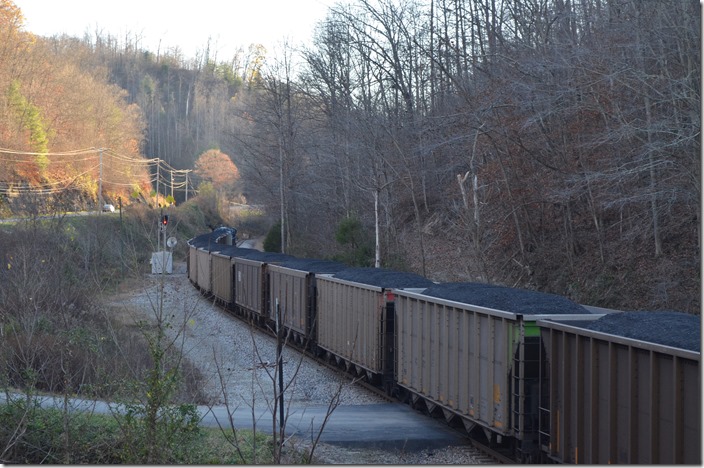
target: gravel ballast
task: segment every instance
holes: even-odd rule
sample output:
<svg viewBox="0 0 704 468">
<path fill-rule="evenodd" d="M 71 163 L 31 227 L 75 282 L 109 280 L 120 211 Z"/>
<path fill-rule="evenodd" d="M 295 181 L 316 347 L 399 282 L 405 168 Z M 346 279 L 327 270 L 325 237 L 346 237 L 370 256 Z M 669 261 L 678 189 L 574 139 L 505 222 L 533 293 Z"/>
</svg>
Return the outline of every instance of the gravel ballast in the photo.
<svg viewBox="0 0 704 468">
<path fill-rule="evenodd" d="M 164 308 L 170 325 L 168 331 L 172 337 L 182 341 L 185 356 L 199 368 L 205 377 L 205 391 L 210 397 L 209 404 L 223 404 L 226 398 L 232 405 L 265 406 L 271 401 L 273 393 L 273 364 L 276 360 L 276 344 L 273 339 L 224 311 L 202 296 L 186 278 L 185 271 L 164 277 Z M 342 387 L 342 404 L 382 403 L 380 398 L 350 383 L 351 378 L 345 378 L 322 366 L 306 359 L 298 352 L 286 346 L 283 351 L 284 375 L 287 382 L 293 379 L 291 392 L 288 397 L 292 403 L 329 402 Z M 153 304 L 157 304 L 160 275 L 147 275 L 144 292 L 131 297 L 126 304 L 154 319 Z"/>
<path fill-rule="evenodd" d="M 202 296 L 188 280 L 183 263 L 175 263 L 173 275 L 146 275 L 142 286 L 111 301 L 112 308 L 120 309 L 125 323 L 132 323 L 136 320 L 154 320 L 160 281 L 164 281 L 164 311 L 168 311 L 167 318 L 173 326 L 167 330 L 183 348 L 185 357 L 200 370 L 204 378 L 203 391 L 208 397 L 208 404 L 223 405 L 226 397 L 231 407 L 249 408 L 266 406 L 271 402 L 273 393 L 273 369 L 270 364 L 276 360 L 276 343 L 272 338 L 250 328 L 247 324 L 224 311 Z M 339 390 L 342 405 L 363 405 L 384 403 L 381 399 L 367 390 L 352 383 L 350 378 L 339 374 L 301 356 L 296 350 L 284 349 L 284 375 L 287 383 L 296 375 L 286 396 L 290 404 L 327 405 Z M 408 452 L 375 448 L 347 448 L 321 443 L 316 449 L 314 464 L 478 464 L 475 452 L 465 447 L 450 447 L 430 451 Z"/>
</svg>

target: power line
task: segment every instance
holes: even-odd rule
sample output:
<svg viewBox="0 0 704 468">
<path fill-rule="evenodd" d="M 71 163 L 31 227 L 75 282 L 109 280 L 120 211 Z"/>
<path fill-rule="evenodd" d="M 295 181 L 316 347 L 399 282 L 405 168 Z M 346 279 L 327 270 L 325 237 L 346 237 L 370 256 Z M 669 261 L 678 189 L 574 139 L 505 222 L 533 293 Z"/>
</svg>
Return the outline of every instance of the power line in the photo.
<svg viewBox="0 0 704 468">
<path fill-rule="evenodd" d="M 0 194 L 10 195 L 24 193 L 49 194 L 59 193 L 66 190 L 72 186 L 79 178 L 88 174 L 95 170 L 99 166 L 94 166 L 88 170 L 69 179 L 65 179 L 63 180 L 32 187 L 26 186 L 16 186 L 4 188 L 0 188 Z"/>
<path fill-rule="evenodd" d="M 0 154 L 28 155 L 33 156 L 65 156 L 81 154 L 87 154 L 94 153 L 99 150 L 95 148 L 89 148 L 77 150 L 73 150 L 64 152 L 48 152 L 44 153 L 38 152 L 31 152 L 1 148 L 0 149 Z"/>
<path fill-rule="evenodd" d="M 99 148 L 94 147 L 74 150 L 57 152 L 37 152 L 23 151 L 5 148 L 0 148 L 0 163 L 37 163 L 36 157 L 48 158 L 41 163 L 48 165 L 65 164 L 72 164 L 93 161 L 97 163 L 74 177 L 38 185 L 20 185 L 16 182 L 6 181 L 0 181 L 0 195 L 13 195 L 30 193 L 44 195 L 59 193 L 71 187 L 79 178 L 97 171 L 99 187 L 98 192 L 99 203 L 101 203 L 103 183 L 112 186 L 132 187 L 135 183 L 126 183 L 113 179 L 117 175 L 123 175 L 127 177 L 136 176 L 120 169 L 120 166 L 114 167 L 113 162 L 128 164 L 136 168 L 155 170 L 156 174 L 149 178 L 149 184 L 156 184 L 157 204 L 159 193 L 159 185 L 170 186 L 172 196 L 175 191 L 185 191 L 187 201 L 189 190 L 191 169 L 176 169 L 160 158 L 154 158 L 148 159 L 121 154 L 109 148 Z M 197 193 L 192 187 L 190 193 Z M 165 172 L 170 172 L 167 180 Z M 79 159 L 75 156 L 88 156 Z M 184 177 L 182 181 L 175 180 Z"/>
</svg>

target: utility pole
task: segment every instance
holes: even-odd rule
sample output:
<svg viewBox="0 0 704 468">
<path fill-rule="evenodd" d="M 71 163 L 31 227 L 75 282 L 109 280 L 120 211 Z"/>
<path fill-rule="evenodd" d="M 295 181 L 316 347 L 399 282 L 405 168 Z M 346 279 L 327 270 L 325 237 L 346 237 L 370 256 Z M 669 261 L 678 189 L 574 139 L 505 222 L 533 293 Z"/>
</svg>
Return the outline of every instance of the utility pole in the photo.
<svg viewBox="0 0 704 468">
<path fill-rule="evenodd" d="M 171 196 L 173 199 L 174 195 L 174 179 L 173 170 L 171 170 L 170 173 L 171 192 Z"/>
<path fill-rule="evenodd" d="M 157 163 L 156 182 L 156 206 L 158 209 L 159 205 L 159 187 L 160 167 L 160 159 L 157 159 Z"/>
<path fill-rule="evenodd" d="M 284 155 L 282 138 L 280 136 L 279 141 L 279 161 L 280 165 L 279 170 L 280 182 L 279 186 L 280 194 L 280 217 L 281 221 L 280 234 L 281 243 L 280 250 L 281 253 L 285 253 L 285 209 L 284 202 L 285 204 L 284 189 Z"/>
<path fill-rule="evenodd" d="M 102 213 L 103 204 L 102 191 L 103 168 L 103 148 L 99 148 L 99 178 L 98 201 L 99 204 L 98 209 L 98 213 Z"/>
<path fill-rule="evenodd" d="M 284 418 L 285 414 L 284 409 L 284 390 L 283 367 L 283 352 L 284 329 L 281 314 L 281 305 L 277 297 L 275 304 L 276 322 L 275 322 L 277 341 L 276 358 L 277 368 L 278 380 L 279 388 L 278 395 L 279 417 L 279 426 L 282 438 L 284 433 Z"/>
<path fill-rule="evenodd" d="M 188 201 L 188 175 L 190 171 L 191 170 L 186 170 L 185 177 L 185 201 Z"/>
<path fill-rule="evenodd" d="M 120 220 L 120 258 L 124 260 L 124 242 L 123 227 L 122 204 L 121 195 L 118 199 L 118 203 Z M 124 261 L 121 261 L 121 268 L 122 276 L 125 277 L 125 268 Z"/>
<path fill-rule="evenodd" d="M 159 229 L 157 235 L 157 252 L 161 252 L 161 239 L 162 233 L 164 229 L 163 221 L 163 210 L 160 209 L 159 220 Z M 163 258 L 162 260 L 162 268 L 163 266 Z"/>
<path fill-rule="evenodd" d="M 162 262 L 161 264 L 162 274 L 165 274 L 166 266 L 166 233 L 168 221 L 168 215 L 162 215 L 161 222 L 161 230 L 163 234 L 163 242 L 161 246 L 162 250 L 161 252 Z"/>
</svg>

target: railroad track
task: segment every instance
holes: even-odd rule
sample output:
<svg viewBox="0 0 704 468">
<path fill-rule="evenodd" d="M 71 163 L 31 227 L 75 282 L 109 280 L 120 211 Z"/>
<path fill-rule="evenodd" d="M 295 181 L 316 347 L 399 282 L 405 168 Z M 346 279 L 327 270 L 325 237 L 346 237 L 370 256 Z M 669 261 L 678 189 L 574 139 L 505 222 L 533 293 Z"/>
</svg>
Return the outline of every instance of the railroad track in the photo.
<svg viewBox="0 0 704 468">
<path fill-rule="evenodd" d="M 465 448 L 471 456 L 481 464 L 517 464 L 515 460 L 504 454 L 470 437 L 466 432 L 457 429 L 453 429 L 471 443 Z M 398 400 L 389 396 L 381 389 L 371 384 L 363 379 L 358 379 L 353 382 L 389 402 L 398 402 Z M 300 352 L 316 362 L 336 372 L 344 373 L 344 370 L 319 357 L 308 351 L 303 351 L 297 348 L 296 351 Z"/>
<path fill-rule="evenodd" d="M 462 436 L 467 439 L 469 443 L 465 448 L 471 456 L 481 464 L 516 464 L 517 462 L 504 454 L 474 439 L 465 432 L 459 429 L 448 426 Z M 293 350 L 334 372 L 338 373 L 347 377 L 352 377 L 344 369 L 323 357 L 312 352 L 293 345 L 288 348 Z M 398 402 L 399 400 L 390 396 L 382 389 L 372 384 L 363 378 L 353 378 L 353 383 L 367 390 L 387 402 Z M 228 308 L 217 300 L 213 303 L 222 310 L 242 322 L 249 323 L 249 319 Z M 275 331 L 267 327 L 256 327 L 260 331 L 273 339 L 277 338 Z M 206 294 L 201 290 L 200 293 L 212 300 L 212 295 Z"/>
<path fill-rule="evenodd" d="M 504 454 L 471 437 L 465 432 L 459 429 L 451 428 L 464 437 L 471 443 L 466 447 L 472 457 L 477 460 L 480 464 L 517 464 L 515 460 Z M 363 387 L 388 402 L 398 402 L 398 400 L 389 396 L 381 389 L 362 379 L 354 380 L 354 383 Z M 344 372 L 343 370 L 310 352 L 297 349 L 298 352 L 303 352 L 304 355 L 332 370 L 338 372 Z"/>
<path fill-rule="evenodd" d="M 344 370 L 325 359 L 321 356 L 317 356 L 309 350 L 306 350 L 291 344 L 288 348 L 297 352 L 319 364 L 335 372 L 349 376 Z M 389 396 L 381 389 L 371 384 L 363 378 L 356 378 L 352 381 L 357 385 L 362 387 L 388 402 L 395 402 L 397 400 Z M 228 308 L 217 300 L 213 301 L 212 294 L 207 294 L 201 290 L 200 293 L 223 311 L 237 319 L 249 324 L 249 320 L 245 317 Z M 268 327 L 261 327 L 257 326 L 257 329 L 273 339 L 277 339 L 276 332 Z"/>
<path fill-rule="evenodd" d="M 479 454 L 479 460 L 491 464 L 516 464 L 517 462 L 513 459 L 498 451 L 474 439 L 469 438 L 472 446 L 476 449 Z"/>
</svg>

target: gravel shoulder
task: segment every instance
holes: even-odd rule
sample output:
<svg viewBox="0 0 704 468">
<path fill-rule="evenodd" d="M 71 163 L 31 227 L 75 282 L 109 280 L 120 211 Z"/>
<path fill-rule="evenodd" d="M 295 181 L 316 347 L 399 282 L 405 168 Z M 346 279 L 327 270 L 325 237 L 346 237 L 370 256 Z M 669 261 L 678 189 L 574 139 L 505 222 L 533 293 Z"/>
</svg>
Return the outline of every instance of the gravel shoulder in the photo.
<svg viewBox="0 0 704 468">
<path fill-rule="evenodd" d="M 202 296 L 188 281 L 185 271 L 185 263 L 175 263 L 173 275 L 146 275 L 141 284 L 108 300 L 107 305 L 127 324 L 142 320 L 155 321 L 159 318 L 169 323 L 169 334 L 183 351 L 184 355 L 203 374 L 202 391 L 207 397 L 207 404 L 246 407 L 268 406 L 272 399 L 274 371 L 270 364 L 276 361 L 276 344 L 274 340 L 227 313 Z M 384 403 L 380 398 L 367 390 L 353 384 L 351 380 L 305 358 L 295 350 L 284 348 L 284 373 L 288 401 L 292 404 L 326 405 L 339 393 L 341 405 L 363 405 Z M 468 447 L 450 447 L 440 450 L 402 453 L 397 450 L 346 448 L 321 443 L 316 448 L 315 464 L 473 464 L 477 462 Z M 161 296 L 164 302 L 160 308 Z"/>
</svg>

